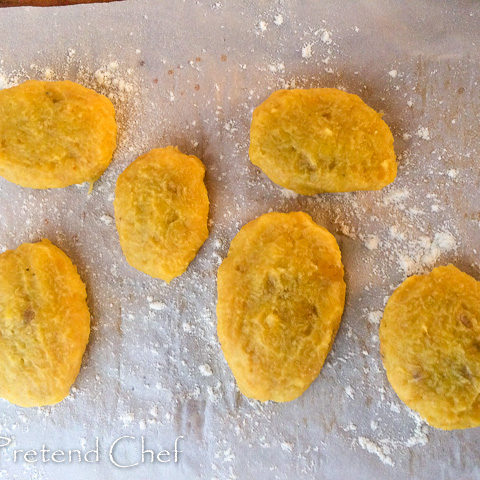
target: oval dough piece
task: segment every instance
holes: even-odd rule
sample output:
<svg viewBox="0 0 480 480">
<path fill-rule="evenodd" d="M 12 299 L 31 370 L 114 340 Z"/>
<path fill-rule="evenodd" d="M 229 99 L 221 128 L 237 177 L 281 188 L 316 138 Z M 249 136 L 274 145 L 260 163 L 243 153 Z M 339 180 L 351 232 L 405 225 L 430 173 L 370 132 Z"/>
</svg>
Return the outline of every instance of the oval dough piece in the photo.
<svg viewBox="0 0 480 480">
<path fill-rule="evenodd" d="M 58 188 L 88 181 L 92 183 L 98 179 L 110 163 L 116 146 L 116 136 L 117 130 L 114 107 L 108 98 L 78 84 L 68 81 L 51 82 L 47 81 L 30 80 L 12 88 L 0 90 L 0 176 L 21 186 L 40 189 L 45 188 Z"/>
<path fill-rule="evenodd" d="M 302 212 L 265 214 L 245 225 L 233 240 L 228 253 L 218 272 L 217 332 L 224 354 L 242 393 L 248 397 L 264 401 L 271 400 L 279 402 L 290 401 L 300 396 L 318 375 L 335 338 L 344 308 L 345 293 L 344 272 L 339 248 L 335 239 L 326 229 L 314 223 L 310 216 Z"/>
<path fill-rule="evenodd" d="M 432 426 L 446 430 L 468 428 L 480 426 L 480 285 L 476 280 L 452 265 L 436 268 L 429 274 L 409 277 L 394 292 L 387 303 L 380 327 L 381 352 L 388 379 L 396 393 L 405 404 L 420 414 Z"/>
<path fill-rule="evenodd" d="M 135 160 L 119 177 L 116 186 L 114 203 L 116 223 L 123 252 L 129 264 L 133 267 L 155 278 L 161 278 L 167 283 L 184 272 L 208 236 L 207 226 L 209 207 L 207 191 L 204 183 L 205 167 L 197 157 L 183 154 L 175 147 L 170 146 L 165 148 L 154 149 Z"/>
<path fill-rule="evenodd" d="M 281 186 L 306 195 L 312 195 L 324 192 L 344 192 L 360 190 L 378 190 L 392 182 L 396 178 L 397 167 L 392 135 L 389 128 L 378 113 L 364 103 L 358 96 L 329 88 L 278 90 L 254 110 L 250 133 L 250 158 L 252 163 L 260 168 L 274 182 Z"/>
<path fill-rule="evenodd" d="M 88 341 L 90 328 L 90 316 L 86 301 L 86 289 L 69 257 L 61 250 L 45 239 L 40 242 L 23 244 L 15 250 L 9 250 L 0 255 L 0 396 L 17 405 L 28 407 L 55 404 L 66 397 L 79 372 L 83 355 Z"/>
</svg>

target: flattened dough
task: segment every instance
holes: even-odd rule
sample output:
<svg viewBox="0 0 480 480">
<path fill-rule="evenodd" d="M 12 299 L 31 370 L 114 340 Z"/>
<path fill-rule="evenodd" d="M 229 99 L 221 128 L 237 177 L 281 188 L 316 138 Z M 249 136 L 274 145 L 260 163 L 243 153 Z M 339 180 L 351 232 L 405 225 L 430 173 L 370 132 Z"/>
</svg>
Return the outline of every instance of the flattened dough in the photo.
<svg viewBox="0 0 480 480">
<path fill-rule="evenodd" d="M 381 352 L 388 379 L 401 400 L 421 415 L 432 426 L 447 430 L 468 428 L 480 426 L 480 284 L 473 278 L 452 265 L 436 268 L 427 275 L 413 276 L 404 281 L 393 293 L 387 304 L 380 327 Z"/>
<path fill-rule="evenodd" d="M 86 289 L 69 257 L 61 250 L 45 239 L 40 242 L 23 244 L 16 249 L 7 251 L 0 255 L 0 396 L 17 405 L 28 407 L 55 404 L 66 397 L 79 372 L 83 355 L 88 341 L 90 328 L 90 316 L 86 301 Z"/>
<path fill-rule="evenodd" d="M 345 293 L 344 272 L 339 248 L 335 239 L 326 229 L 314 223 L 310 216 L 302 212 L 265 214 L 245 225 L 233 240 L 228 253 L 218 272 L 217 332 L 224 354 L 242 393 L 248 397 L 264 401 L 271 400 L 279 402 L 290 401 L 300 396 L 318 375 L 335 338 L 344 308 Z"/>
<path fill-rule="evenodd" d="M 397 167 L 391 131 L 378 113 L 364 103 L 358 96 L 329 88 L 278 90 L 254 110 L 250 133 L 250 158 L 252 163 L 261 168 L 271 180 L 281 186 L 306 195 L 312 195 L 324 192 L 344 192 L 360 190 L 378 190 L 392 182 L 396 178 Z"/>
<path fill-rule="evenodd" d="M 197 157 L 183 154 L 175 147 L 170 146 L 165 148 L 154 149 L 137 159 L 119 176 L 116 187 L 114 204 L 116 223 L 123 252 L 129 264 L 133 267 L 151 276 L 169 282 L 184 272 L 208 236 L 207 226 L 209 207 L 207 191 L 204 183 L 205 167 Z"/>
<path fill-rule="evenodd" d="M 21 186 L 40 189 L 47 188 L 59 188 L 88 181 L 92 183 L 98 179 L 110 163 L 116 146 L 116 136 L 117 130 L 114 107 L 108 98 L 78 84 L 68 81 L 50 82 L 46 81 L 30 80 L 12 88 L 0 90 L 0 176 Z"/>
</svg>

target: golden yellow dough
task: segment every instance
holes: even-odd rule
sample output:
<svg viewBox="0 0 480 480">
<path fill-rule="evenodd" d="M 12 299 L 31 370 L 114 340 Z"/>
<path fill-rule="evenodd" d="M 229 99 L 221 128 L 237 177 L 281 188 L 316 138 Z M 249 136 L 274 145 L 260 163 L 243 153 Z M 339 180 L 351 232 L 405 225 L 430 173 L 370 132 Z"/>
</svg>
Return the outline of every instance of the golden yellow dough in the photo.
<svg viewBox="0 0 480 480">
<path fill-rule="evenodd" d="M 66 397 L 78 374 L 90 332 L 90 316 L 86 301 L 86 289 L 70 259 L 63 251 L 45 239 L 40 242 L 23 244 L 15 250 L 9 250 L 0 255 L 0 396 L 15 404 L 25 407 L 48 405 L 59 402 Z"/>
<path fill-rule="evenodd" d="M 434 268 L 430 274 L 410 277 L 397 288 L 388 301 L 380 327 L 381 352 L 388 379 L 397 394 L 404 403 L 419 413 L 432 426 L 447 430 L 468 428 L 480 426 L 480 284 L 473 278 L 452 265 Z"/>
<path fill-rule="evenodd" d="M 204 183 L 205 167 L 197 157 L 183 154 L 174 146 L 152 150 L 137 159 L 119 176 L 116 187 L 114 204 L 116 223 L 123 252 L 129 264 L 133 267 L 153 277 L 163 279 L 167 283 L 184 272 L 208 236 L 207 226 L 209 207 L 207 191 Z"/>
<path fill-rule="evenodd" d="M 254 110 L 250 133 L 250 158 L 252 163 L 259 167 L 273 182 L 301 194 L 310 195 L 325 192 L 343 192 L 361 190 L 378 190 L 392 182 L 396 178 L 397 167 L 391 131 L 378 113 L 364 103 L 358 96 L 330 88 L 278 90 Z"/>
<path fill-rule="evenodd" d="M 92 183 L 98 179 L 110 163 L 116 146 L 116 135 L 117 131 L 114 108 L 110 100 L 90 89 L 69 81 L 51 82 L 47 81 L 29 80 L 18 86 L 0 91 L 0 176 L 21 186 L 40 189 L 45 188 L 57 188 L 88 181 Z"/>
<path fill-rule="evenodd" d="M 248 397 L 264 401 L 271 400 L 279 402 L 290 401 L 300 396 L 319 374 L 336 335 L 344 308 L 345 293 L 344 272 L 339 248 L 335 239 L 326 229 L 314 223 L 310 216 L 302 212 L 265 214 L 245 225 L 233 240 L 228 253 L 218 272 L 217 332 L 224 354 L 242 393 Z"/>
</svg>

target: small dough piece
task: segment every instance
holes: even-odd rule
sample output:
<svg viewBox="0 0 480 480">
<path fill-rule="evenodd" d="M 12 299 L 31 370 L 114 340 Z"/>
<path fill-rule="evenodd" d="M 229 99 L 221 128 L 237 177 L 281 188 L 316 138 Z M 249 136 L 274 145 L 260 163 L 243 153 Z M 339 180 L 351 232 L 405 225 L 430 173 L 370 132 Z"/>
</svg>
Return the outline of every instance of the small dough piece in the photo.
<svg viewBox="0 0 480 480">
<path fill-rule="evenodd" d="M 469 428 L 480 426 L 480 283 L 452 265 L 435 268 L 430 274 L 410 276 L 393 293 L 386 306 L 380 328 L 381 352 L 388 379 L 396 393 L 405 404 L 420 414 L 432 426 L 447 430 Z"/>
<path fill-rule="evenodd" d="M 217 333 L 226 359 L 236 379 L 241 392 L 248 397 L 264 401 L 287 402 L 299 397 L 317 377 L 332 345 L 342 317 L 345 298 L 344 270 L 338 245 L 334 237 L 324 228 L 314 223 L 310 216 L 302 212 L 265 214 L 245 225 L 232 241 L 228 254 L 218 270 Z"/>
<path fill-rule="evenodd" d="M 0 176 L 21 186 L 39 189 L 48 188 L 59 188 L 88 181 L 93 184 L 110 164 L 116 145 L 117 130 L 114 107 L 108 98 L 78 84 L 68 81 L 58 81 L 54 82 L 31 80 L 12 88 L 0 90 Z"/>
<path fill-rule="evenodd" d="M 378 113 L 364 103 L 358 96 L 330 88 L 278 90 L 254 110 L 250 133 L 250 158 L 252 163 L 260 168 L 275 183 L 301 194 L 310 195 L 325 192 L 344 192 L 360 190 L 380 190 L 396 178 L 397 167 L 391 131 Z"/>
<path fill-rule="evenodd" d="M 184 272 L 208 236 L 208 221 L 209 203 L 207 191 L 204 183 L 205 167 L 197 157 L 183 154 L 175 147 L 170 147 L 154 149 L 138 158 L 119 176 L 116 187 L 114 204 L 116 223 L 123 252 L 129 265 L 155 278 L 161 278 L 167 283 Z"/>
<path fill-rule="evenodd" d="M 86 300 L 86 288 L 68 256 L 49 241 L 45 239 L 39 242 L 23 244 L 14 250 L 9 250 L 0 255 L 0 396 L 17 405 L 28 407 L 56 404 L 66 397 L 79 372 L 83 355 L 88 341 L 90 329 L 90 316 Z"/>
</svg>

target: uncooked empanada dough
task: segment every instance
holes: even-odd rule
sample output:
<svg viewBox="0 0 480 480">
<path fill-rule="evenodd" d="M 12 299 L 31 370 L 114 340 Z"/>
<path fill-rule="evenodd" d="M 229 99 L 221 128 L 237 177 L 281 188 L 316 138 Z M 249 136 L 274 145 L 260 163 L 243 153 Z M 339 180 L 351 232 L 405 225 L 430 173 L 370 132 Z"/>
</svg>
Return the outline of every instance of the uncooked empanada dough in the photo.
<svg viewBox="0 0 480 480">
<path fill-rule="evenodd" d="M 446 430 L 468 428 L 480 426 L 480 283 L 452 265 L 435 268 L 430 274 L 412 276 L 403 282 L 394 292 L 387 303 L 380 327 L 381 352 L 388 379 L 400 399 L 426 419 L 432 426 Z"/>
<path fill-rule="evenodd" d="M 45 239 L 40 242 L 23 244 L 14 250 L 9 250 L 0 255 L 0 396 L 15 404 L 26 407 L 54 404 L 65 398 L 78 374 L 90 332 L 90 316 L 86 301 L 86 291 L 85 286 L 68 256 L 61 250 Z"/>
<path fill-rule="evenodd" d="M 227 361 L 243 394 L 262 401 L 273 400 L 279 402 L 290 401 L 300 396 L 318 375 L 332 345 L 341 320 L 345 297 L 344 271 L 339 248 L 335 239 L 326 229 L 314 223 L 310 216 L 302 212 L 265 214 L 245 225 L 232 241 L 228 255 L 218 270 L 218 302 L 217 306 L 218 326 L 218 336 Z"/>
<path fill-rule="evenodd" d="M 116 136 L 117 130 L 114 107 L 108 98 L 78 84 L 68 81 L 58 81 L 54 82 L 31 80 L 12 88 L 0 90 L 0 176 L 19 185 L 38 189 L 63 187 L 88 181 L 92 183 L 99 178 L 110 163 L 116 146 Z"/>
<path fill-rule="evenodd" d="M 254 110 L 250 133 L 250 158 L 273 182 L 302 194 L 311 195 L 323 192 L 343 192 L 359 190 L 378 190 L 392 182 L 396 178 L 397 167 L 391 131 L 378 113 L 364 103 L 358 96 L 330 88 L 278 90 Z"/>
<path fill-rule="evenodd" d="M 116 223 L 123 252 L 129 264 L 135 268 L 151 276 L 169 282 L 184 272 L 208 236 L 207 226 L 209 207 L 207 191 L 204 183 L 205 167 L 197 157 L 183 154 L 175 147 L 170 146 L 165 148 L 154 149 L 137 159 L 119 176 L 116 187 L 114 204 Z"/>
</svg>

